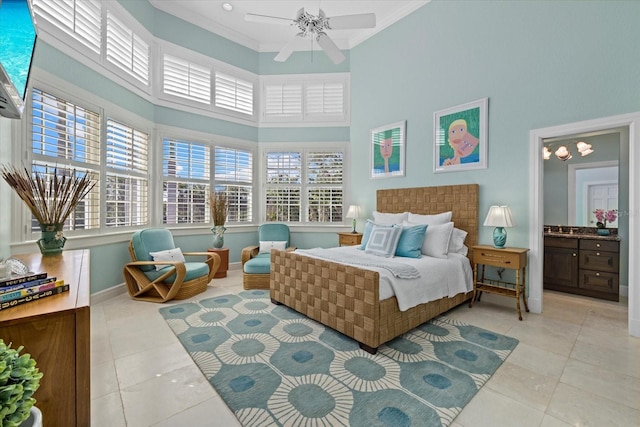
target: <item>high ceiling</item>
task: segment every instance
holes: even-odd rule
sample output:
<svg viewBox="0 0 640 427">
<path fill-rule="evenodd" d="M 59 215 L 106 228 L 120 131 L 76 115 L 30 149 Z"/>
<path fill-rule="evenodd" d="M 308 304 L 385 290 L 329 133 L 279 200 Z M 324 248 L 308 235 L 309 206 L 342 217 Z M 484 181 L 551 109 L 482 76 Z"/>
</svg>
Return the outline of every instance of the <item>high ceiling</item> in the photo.
<svg viewBox="0 0 640 427">
<path fill-rule="evenodd" d="M 278 1 L 256 0 L 149 0 L 152 5 L 158 9 L 180 18 L 259 52 L 276 52 L 283 48 L 287 42 L 293 38 L 298 31 L 294 26 L 252 22 L 246 22 L 243 16 L 247 13 L 294 19 L 298 10 L 302 8 L 314 15 L 318 15 L 318 9 L 322 9 L 328 17 L 366 13 L 374 13 L 376 17 L 376 27 L 372 29 L 350 30 L 327 30 L 328 34 L 341 49 L 349 49 L 380 31 L 429 2 L 431 0 L 345 0 L 341 1 L 331 0 L 282 0 Z M 295 50 L 309 50 L 312 46 L 309 38 L 309 44 L 303 43 Z M 230 11 L 223 10 L 223 3 L 228 3 L 234 8 Z M 319 49 L 316 44 L 313 49 Z"/>
</svg>

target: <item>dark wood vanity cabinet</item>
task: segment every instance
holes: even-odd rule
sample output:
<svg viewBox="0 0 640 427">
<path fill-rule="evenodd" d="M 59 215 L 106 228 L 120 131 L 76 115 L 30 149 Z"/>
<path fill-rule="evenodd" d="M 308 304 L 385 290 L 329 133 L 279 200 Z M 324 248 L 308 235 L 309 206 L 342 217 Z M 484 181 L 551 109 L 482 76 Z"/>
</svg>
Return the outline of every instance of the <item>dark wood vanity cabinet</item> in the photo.
<svg viewBox="0 0 640 427">
<path fill-rule="evenodd" d="M 579 238 L 545 237 L 544 258 L 544 289 L 555 290 L 615 301 L 619 301 L 619 241 L 613 240 Z"/>
<path fill-rule="evenodd" d="M 554 290 L 569 292 L 566 288 L 577 288 L 578 284 L 578 239 L 544 237 L 544 269 L 543 274 L 544 288 Z"/>
</svg>

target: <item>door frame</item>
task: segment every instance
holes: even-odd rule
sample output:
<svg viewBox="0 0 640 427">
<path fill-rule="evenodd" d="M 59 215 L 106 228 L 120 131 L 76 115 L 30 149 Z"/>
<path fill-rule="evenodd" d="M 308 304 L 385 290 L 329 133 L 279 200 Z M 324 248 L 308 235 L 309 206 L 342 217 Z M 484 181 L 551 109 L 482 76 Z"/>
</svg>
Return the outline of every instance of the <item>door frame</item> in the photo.
<svg viewBox="0 0 640 427">
<path fill-rule="evenodd" d="M 629 136 L 629 165 L 640 165 L 640 112 L 627 114 L 620 115 L 531 130 L 530 135 L 530 161 L 529 240 L 530 244 L 529 261 L 529 296 L 528 301 L 531 311 L 535 313 L 543 313 L 543 240 L 544 213 L 543 188 L 543 164 L 542 151 L 545 139 L 569 136 L 580 133 L 627 127 Z M 639 269 L 632 260 L 638 259 L 640 252 L 640 239 L 630 236 L 640 236 L 640 173 L 636 167 L 629 167 L 629 241 L 628 284 L 629 290 L 628 305 L 628 331 L 630 335 L 640 337 L 640 286 Z"/>
</svg>

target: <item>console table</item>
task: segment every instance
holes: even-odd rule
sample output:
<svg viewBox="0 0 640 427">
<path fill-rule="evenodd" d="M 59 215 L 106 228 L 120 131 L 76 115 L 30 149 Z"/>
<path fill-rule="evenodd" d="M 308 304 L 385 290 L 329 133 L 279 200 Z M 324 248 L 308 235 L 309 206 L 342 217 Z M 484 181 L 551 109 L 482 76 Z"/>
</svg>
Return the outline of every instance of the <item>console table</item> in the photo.
<svg viewBox="0 0 640 427">
<path fill-rule="evenodd" d="M 44 257 L 40 254 L 16 255 L 14 257 L 24 262 L 32 272 L 47 272 L 49 276 L 64 280 L 70 287 L 68 292 L 23 304 L 0 311 L 0 335 L 6 343 L 12 342 L 12 348 L 24 346 L 23 352 L 30 353 L 40 370 L 44 375 L 34 396 L 37 401 L 36 405 L 43 413 L 44 426 L 90 426 L 90 250 L 68 250 L 59 255 Z"/>
</svg>

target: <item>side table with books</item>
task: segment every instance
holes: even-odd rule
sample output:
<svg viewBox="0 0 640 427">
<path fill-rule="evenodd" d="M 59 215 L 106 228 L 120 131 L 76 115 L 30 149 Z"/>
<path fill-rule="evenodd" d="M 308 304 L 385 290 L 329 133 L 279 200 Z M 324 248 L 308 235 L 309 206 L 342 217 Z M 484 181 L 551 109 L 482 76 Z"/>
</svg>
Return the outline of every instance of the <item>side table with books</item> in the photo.
<svg viewBox="0 0 640 427">
<path fill-rule="evenodd" d="M 42 412 L 45 425 L 58 426 L 90 426 L 90 250 L 64 250 L 61 255 L 43 256 L 39 253 L 13 256 L 26 264 L 30 271 L 36 273 L 47 273 L 47 277 L 54 277 L 58 280 L 64 280 L 64 287 L 69 286 L 68 291 L 4 308 L 0 310 L 0 328 L 4 342 L 12 342 L 14 347 L 24 346 L 24 352 L 30 353 L 40 370 L 44 375 L 40 382 L 40 386 L 34 395 L 38 407 Z"/>
</svg>

